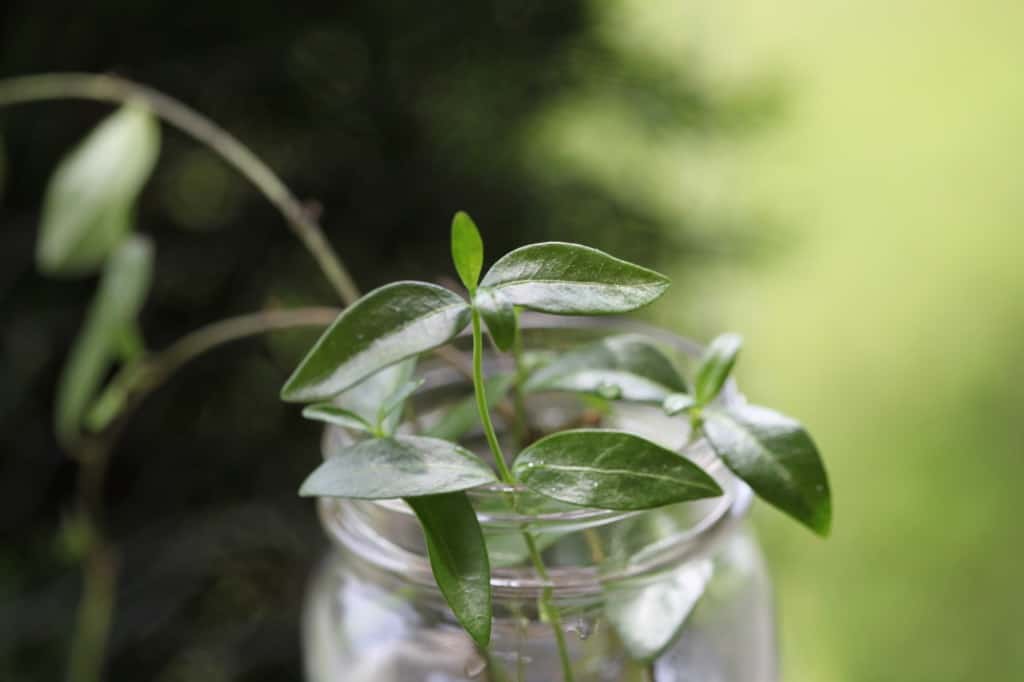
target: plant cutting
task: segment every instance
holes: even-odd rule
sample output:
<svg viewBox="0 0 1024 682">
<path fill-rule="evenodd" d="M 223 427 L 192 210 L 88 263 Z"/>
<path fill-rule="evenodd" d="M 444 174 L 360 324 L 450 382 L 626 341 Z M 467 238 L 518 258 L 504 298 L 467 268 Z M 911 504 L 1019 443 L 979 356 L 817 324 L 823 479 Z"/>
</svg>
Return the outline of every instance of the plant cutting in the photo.
<svg viewBox="0 0 1024 682">
<path fill-rule="evenodd" d="M 292 326 L 328 326 L 279 391 L 284 401 L 304 404 L 302 415 L 344 432 L 345 439 L 329 441 L 323 463 L 301 484 L 301 496 L 370 501 L 402 500 L 418 520 L 436 587 L 497 681 L 506 677 L 502 664 L 491 655 L 494 615 L 493 570 L 496 566 L 527 565 L 541 585 L 536 603 L 537 619 L 549 625 L 563 681 L 575 681 L 586 662 L 574 659 L 548 556 L 580 551 L 567 535 L 537 533 L 526 520 L 500 542 L 479 520 L 495 509 L 481 509 L 473 491 L 499 489 L 488 504 L 524 520 L 551 510 L 586 509 L 630 514 L 683 507 L 725 495 L 720 476 L 693 454 L 703 444 L 758 496 L 818 534 L 827 536 L 831 522 L 830 492 L 825 470 L 815 444 L 800 423 L 769 408 L 720 400 L 742 347 L 737 334 L 722 334 L 708 345 L 689 380 L 664 345 L 642 333 L 615 333 L 567 348 L 525 348 L 522 315 L 603 316 L 633 312 L 659 298 L 670 285 L 664 275 L 583 245 L 553 242 L 526 245 L 500 257 L 487 270 L 481 233 L 466 212 L 455 213 L 450 232 L 452 260 L 464 292 L 416 280 L 391 283 L 361 296 L 316 224 L 274 175 L 234 139 L 166 96 L 116 78 L 67 75 L 22 79 L 0 86 L 0 104 L 69 95 L 131 102 L 94 131 L 56 172 L 47 194 L 38 252 L 39 268 L 57 276 L 103 273 L 97 297 L 62 378 L 56 413 L 57 437 L 84 465 L 79 527 L 85 528 L 83 622 L 72 656 L 72 679 L 97 679 L 104 644 L 85 625 L 108 627 L 113 598 L 111 551 L 96 522 L 102 470 L 119 428 L 146 394 L 189 359 L 232 339 Z M 268 195 L 315 257 L 347 306 L 342 312 L 321 308 L 257 313 L 201 328 L 160 353 L 148 353 L 136 319 L 148 289 L 154 247 L 131 226 L 132 205 L 158 156 L 158 130 L 152 112 L 218 150 Z M 653 662 L 674 644 L 711 578 L 711 563 L 701 562 L 672 573 L 669 580 L 639 589 L 621 589 L 608 580 L 606 617 L 625 653 L 652 680 Z M 412 407 L 428 386 L 416 369 L 426 358 L 438 358 L 468 375 L 473 395 L 424 420 Z M 625 404 L 665 415 L 686 446 L 674 449 L 635 430 L 613 425 L 609 416 Z M 527 404 L 563 395 L 589 411 L 552 425 L 533 418 Z M 598 533 L 585 534 L 586 549 L 596 565 L 605 564 L 609 547 Z M 485 373 L 485 354 L 506 357 L 511 370 Z M 454 347 L 468 329 L 470 359 Z M 639 514 L 634 534 L 647 533 Z"/>
<path fill-rule="evenodd" d="M 481 279 L 484 253 L 480 232 L 468 214 L 458 212 L 451 227 L 452 258 L 467 297 L 425 282 L 397 282 L 370 292 L 341 314 L 314 346 L 281 390 L 284 400 L 313 403 L 302 414 L 362 433 L 355 443 L 332 451 L 302 486 L 301 495 L 367 499 L 403 498 L 421 521 L 435 578 L 456 617 L 479 647 L 487 648 L 491 633 L 490 573 L 486 541 L 465 491 L 499 480 L 562 503 L 606 510 L 640 511 L 723 494 L 716 480 L 689 459 L 628 431 L 600 428 L 558 430 L 526 444 L 509 460 L 496 433 L 482 363 L 485 327 L 495 347 L 515 353 L 520 308 L 557 315 L 597 315 L 630 312 L 662 295 L 669 283 L 663 275 L 582 245 L 561 243 L 529 244 L 499 258 Z M 713 340 L 700 364 L 691 390 L 672 362 L 656 345 L 637 336 L 612 337 L 555 357 L 534 370 L 525 369 L 520 356 L 508 390 L 515 392 L 565 391 L 599 395 L 607 399 L 661 404 L 667 414 L 685 416 L 694 434 L 702 434 L 725 464 L 767 501 L 823 536 L 828 534 L 831 516 L 827 476 L 813 442 L 799 423 L 767 408 L 717 409 L 713 404 L 731 373 L 741 346 L 739 337 L 729 333 Z M 472 340 L 472 378 L 479 419 L 490 453 L 489 463 L 452 439 L 396 433 L 394 421 L 387 429 L 384 424 L 418 388 L 417 382 L 400 382 L 378 407 L 375 423 L 330 401 L 395 363 L 408 362 L 453 340 L 468 324 Z M 545 594 L 541 608 L 553 626 L 565 680 L 573 680 L 573 665 L 564 642 L 559 614 Z M 546 575 L 543 559 L 529 530 L 523 530 L 523 540 L 537 574 Z"/>
</svg>

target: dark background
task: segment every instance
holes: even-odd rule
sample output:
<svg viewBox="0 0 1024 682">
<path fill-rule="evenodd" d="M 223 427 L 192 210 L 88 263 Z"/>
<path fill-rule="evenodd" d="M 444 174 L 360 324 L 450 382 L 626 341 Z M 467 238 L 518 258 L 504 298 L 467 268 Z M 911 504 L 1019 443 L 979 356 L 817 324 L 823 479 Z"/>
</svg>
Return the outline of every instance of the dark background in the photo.
<svg viewBox="0 0 1024 682">
<path fill-rule="evenodd" d="M 484 230 L 490 259 L 522 243 L 546 239 L 584 242 L 653 267 L 724 259 L 739 262 L 758 252 L 757 240 L 733 214 L 702 230 L 564 159 L 539 132 L 552 111 L 613 105 L 626 123 L 652 141 L 743 136 L 771 117 L 776 105 L 770 87 L 737 88 L 727 97 L 711 96 L 687 63 L 670 63 L 607 43 L 608 20 L 580 1 L 250 3 L 104 2 L 6 2 L 0 10 L 0 76 L 67 70 L 116 73 L 161 89 L 222 124 L 268 162 L 300 197 L 320 206 L 326 232 L 364 290 L 396 278 L 434 279 L 450 274 L 447 229 L 454 210 L 468 209 Z M 304 579 L 325 547 L 311 504 L 294 495 L 300 481 L 316 465 L 318 429 L 276 398 L 280 386 L 310 335 L 290 333 L 219 350 L 195 362 L 147 401 L 117 447 L 107 485 L 107 527 L 122 552 L 122 576 L 110 652 L 109 679 L 212 680 L 297 679 L 300 673 L 299 619 Z M 28 105 L 0 112 L 5 155 L 0 244 L 0 680 L 60 679 L 79 590 L 78 570 L 63 546 L 61 528 L 71 505 L 76 468 L 57 446 L 51 428 L 55 381 L 94 289 L 94 279 L 50 280 L 35 272 L 33 253 L 42 192 L 55 164 L 111 107 L 93 102 L 63 101 Z M 268 306 L 335 304 L 331 291 L 273 208 L 224 164 L 178 132 L 165 127 L 160 160 L 140 202 L 137 225 L 157 243 L 156 277 L 141 320 L 149 347 L 158 349 L 202 323 Z"/>
</svg>

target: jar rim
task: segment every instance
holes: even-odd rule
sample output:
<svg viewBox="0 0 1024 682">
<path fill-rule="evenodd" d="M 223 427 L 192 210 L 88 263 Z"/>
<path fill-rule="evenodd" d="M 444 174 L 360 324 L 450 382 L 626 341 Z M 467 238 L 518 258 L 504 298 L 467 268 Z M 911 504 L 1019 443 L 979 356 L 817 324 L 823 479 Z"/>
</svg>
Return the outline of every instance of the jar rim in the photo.
<svg viewBox="0 0 1024 682">
<path fill-rule="evenodd" d="M 560 594 L 594 592 L 608 581 L 640 577 L 704 555 L 746 517 L 754 496 L 750 488 L 728 470 L 704 440 L 700 439 L 685 448 L 687 456 L 721 483 L 725 494 L 702 502 L 708 506 L 706 512 L 696 515 L 693 523 L 659 540 L 654 546 L 644 549 L 641 557 L 613 570 L 605 570 L 597 566 L 570 566 L 548 567 L 548 579 L 542 579 L 530 567 L 492 568 L 491 582 L 496 594 L 521 594 L 553 588 Z M 321 520 L 332 540 L 359 553 L 373 555 L 373 563 L 427 586 L 435 585 L 429 563 L 423 555 L 388 542 L 363 520 L 361 512 L 396 514 L 415 520 L 413 510 L 401 500 L 357 500 L 321 497 L 319 507 Z M 550 529 L 554 527 L 579 529 L 618 522 L 646 512 L 576 507 L 552 512 L 532 513 L 477 511 L 477 518 L 485 529 L 528 527 Z M 663 342 L 692 357 L 698 357 L 704 349 L 700 344 L 658 327 L 628 320 L 587 317 L 560 317 L 528 312 L 521 319 L 523 330 L 577 329 L 613 333 L 638 332 Z M 497 482 L 466 490 L 474 498 L 494 498 L 527 492 L 526 486 Z M 726 405 L 742 404 L 745 400 L 730 377 L 719 398 Z M 387 552 L 380 552 L 380 542 L 389 545 Z"/>
</svg>

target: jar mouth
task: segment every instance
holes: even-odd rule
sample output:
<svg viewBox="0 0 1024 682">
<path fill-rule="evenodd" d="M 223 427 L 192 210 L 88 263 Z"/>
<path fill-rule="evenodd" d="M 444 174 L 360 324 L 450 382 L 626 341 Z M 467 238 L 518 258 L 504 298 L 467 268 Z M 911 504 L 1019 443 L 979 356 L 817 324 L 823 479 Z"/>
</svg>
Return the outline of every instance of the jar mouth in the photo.
<svg viewBox="0 0 1024 682">
<path fill-rule="evenodd" d="M 491 550 L 491 538 L 513 539 L 525 529 L 539 537 L 583 533 L 607 533 L 613 527 L 642 522 L 642 516 L 656 514 L 670 518 L 669 531 L 645 545 L 627 549 L 610 561 L 547 566 L 548 579 L 541 579 L 529 565 L 498 566 L 492 549 L 491 583 L 495 594 L 520 597 L 552 588 L 560 595 L 592 594 L 609 581 L 642 578 L 709 554 L 744 519 L 753 499 L 752 491 L 726 468 L 703 438 L 683 447 L 681 442 L 669 447 L 688 457 L 715 479 L 725 492 L 722 496 L 678 504 L 656 510 L 622 511 L 591 508 L 541 500 L 536 505 L 518 504 L 512 509 L 508 497 L 541 499 L 524 486 L 496 482 L 467 490 Z M 410 507 L 400 500 L 364 500 L 321 498 L 319 508 L 324 526 L 335 543 L 375 565 L 431 590 L 436 588 L 418 522 Z M 644 334 L 692 361 L 701 356 L 702 346 L 659 328 L 629 321 L 582 317 L 566 318 L 530 313 L 521 317 L 524 342 L 533 336 L 541 347 L 553 346 L 552 339 L 574 345 L 613 334 L 631 332 Z M 425 397 L 459 386 L 464 392 L 468 383 L 465 377 L 446 365 L 423 367 Z M 730 379 L 718 399 L 724 405 L 742 404 L 745 400 Z M 654 406 L 634 407 L 649 419 L 663 412 Z M 327 426 L 324 441 L 343 436 L 340 427 Z M 491 357 L 492 369 L 503 369 L 504 358 Z M 682 422 L 677 416 L 671 425 Z"/>
<path fill-rule="evenodd" d="M 583 597 L 600 593 L 607 584 L 646 579 L 710 555 L 745 519 L 753 500 L 753 493 L 747 485 L 727 472 L 723 472 L 732 480 L 724 495 L 712 499 L 705 513 L 696 517 L 693 523 L 661 538 L 658 542 L 639 551 L 627 560 L 605 565 L 547 566 L 547 579 L 542 578 L 529 566 L 505 567 L 491 565 L 491 586 L 496 596 L 537 598 L 548 588 L 564 598 Z M 334 542 L 382 569 L 431 590 L 437 587 L 425 549 L 411 548 L 395 540 L 391 533 L 381 533 L 380 516 L 397 516 L 419 532 L 415 516 L 402 500 L 359 500 L 320 498 L 319 509 L 322 523 Z M 609 526 L 643 515 L 646 511 L 614 511 L 589 508 L 546 515 L 521 516 L 522 524 L 502 519 L 498 527 L 536 531 L 539 527 L 567 533 Z M 485 533 L 495 528 L 495 522 L 485 515 L 477 513 Z M 507 494 L 509 487 L 498 487 L 493 494 Z"/>
</svg>

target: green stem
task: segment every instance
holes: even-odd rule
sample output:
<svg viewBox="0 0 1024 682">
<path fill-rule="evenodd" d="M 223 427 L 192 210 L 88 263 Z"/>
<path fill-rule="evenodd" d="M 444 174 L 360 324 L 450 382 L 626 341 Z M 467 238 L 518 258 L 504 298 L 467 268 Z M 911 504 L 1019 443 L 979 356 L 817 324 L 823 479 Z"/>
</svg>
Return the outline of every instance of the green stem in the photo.
<svg viewBox="0 0 1024 682">
<path fill-rule="evenodd" d="M 68 682 L 98 682 L 103 679 L 104 654 L 109 636 L 116 593 L 117 561 L 113 550 L 103 540 L 97 540 L 89 550 L 83 572 L 82 600 L 79 605 L 70 654 L 67 678 Z"/>
<path fill-rule="evenodd" d="M 300 309 L 264 311 L 220 321 L 194 331 L 154 356 L 138 359 L 134 370 L 118 385 L 119 395 L 113 413 L 105 416 L 102 432 L 86 435 L 76 449 L 75 455 L 80 467 L 77 485 L 78 515 L 88 529 L 89 540 L 83 559 L 83 581 L 68 666 L 67 682 L 100 682 L 116 600 L 118 567 L 116 551 L 103 535 L 101 525 L 103 505 L 103 485 L 111 451 L 127 420 L 147 396 L 190 360 L 225 343 L 274 330 L 308 326 L 327 326 L 339 312 L 329 308 Z"/>
<path fill-rule="evenodd" d="M 501 479 L 507 484 L 514 485 L 516 481 L 507 464 L 495 431 L 488 406 L 482 368 L 483 344 L 481 318 L 477 309 L 474 305 L 471 310 L 472 342 L 472 366 L 474 390 L 477 406 L 487 442 L 494 456 Z"/>
<path fill-rule="evenodd" d="M 274 331 L 306 327 L 325 327 L 332 323 L 341 311 L 330 307 L 302 308 L 265 310 L 220 320 L 200 328 L 180 338 L 173 344 L 146 361 L 142 379 L 136 388 L 148 392 L 154 389 L 194 358 L 222 345 L 233 341 Z"/>
<path fill-rule="evenodd" d="M 688 447 L 699 440 L 703 423 L 702 414 L 700 408 L 694 407 L 688 411 L 688 416 L 690 428 L 690 432 L 684 448 Z"/>
<path fill-rule="evenodd" d="M 486 439 L 495 459 L 502 480 L 509 485 L 515 485 L 516 481 L 507 464 L 493 425 L 488 407 L 483 377 L 482 361 L 483 347 L 482 326 L 479 312 L 474 305 L 471 311 L 471 317 L 473 348 L 473 379 L 476 401 Z M 541 605 L 547 615 L 555 636 L 562 668 L 564 682 L 573 682 L 574 676 L 559 613 L 552 601 L 552 590 L 549 584 L 542 592 Z M 522 535 L 535 570 L 540 578 L 546 583 L 551 583 L 541 556 L 531 533 L 524 528 Z"/>
<path fill-rule="evenodd" d="M 141 400 L 190 359 L 224 343 L 274 329 L 330 323 L 337 311 L 317 310 L 272 311 L 221 321 L 186 336 L 162 353 L 137 363 L 143 370 L 126 373 L 110 395 L 106 414 L 96 414 L 94 426 L 102 429 L 77 454 L 81 467 L 78 484 L 80 513 L 92 530 L 93 539 L 83 560 L 83 588 L 67 674 L 70 682 L 93 682 L 100 681 L 116 596 L 117 564 L 115 551 L 102 537 L 99 527 L 102 486 L 109 454 L 124 422 Z M 315 215 L 303 205 L 271 168 L 230 133 L 186 105 L 159 91 L 125 79 L 107 75 L 82 73 L 57 73 L 0 80 L 0 106 L 54 99 L 84 99 L 120 103 L 141 102 L 162 120 L 207 146 L 249 181 L 280 211 L 287 224 L 316 260 L 322 271 L 345 304 L 353 304 L 361 294 L 346 268 L 331 247 Z M 142 351 L 142 346 L 129 350 Z"/>
<path fill-rule="evenodd" d="M 548 618 L 555 637 L 562 669 L 563 682 L 573 682 L 574 675 L 559 611 L 552 601 L 553 592 L 551 586 L 546 586 L 542 592 L 541 605 Z M 550 583 L 550 579 L 534 540 L 531 534 L 524 530 L 522 534 L 528 549 L 531 561 L 537 573 L 546 583 Z"/>
<path fill-rule="evenodd" d="M 346 304 L 350 305 L 360 297 L 358 288 L 342 262 L 332 249 L 321 227 L 311 212 L 295 196 L 270 167 L 237 139 L 221 127 L 179 101 L 159 91 L 129 80 L 110 75 L 83 73 L 55 73 L 0 80 L 0 106 L 52 99 L 83 99 L 122 103 L 140 102 L 165 121 L 210 148 L 252 183 L 280 212 L 292 230 L 314 257 L 326 277 Z"/>
</svg>

